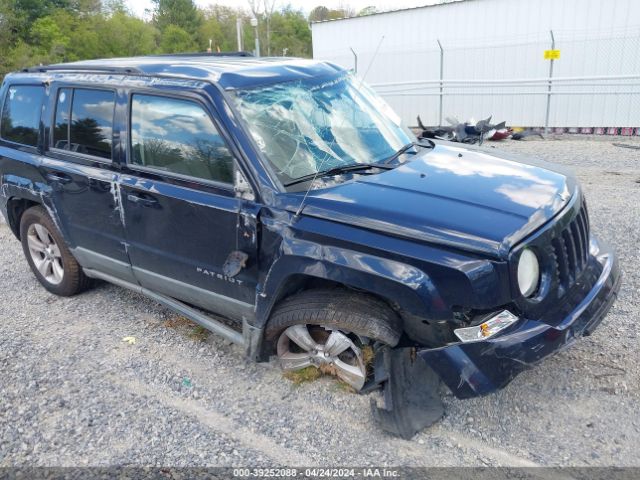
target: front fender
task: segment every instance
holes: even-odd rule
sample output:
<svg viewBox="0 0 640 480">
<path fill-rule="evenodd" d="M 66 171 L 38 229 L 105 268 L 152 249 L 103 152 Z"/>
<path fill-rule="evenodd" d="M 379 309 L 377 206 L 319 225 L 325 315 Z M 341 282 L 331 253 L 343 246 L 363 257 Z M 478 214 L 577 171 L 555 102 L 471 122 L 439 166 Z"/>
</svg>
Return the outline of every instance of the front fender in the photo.
<svg viewBox="0 0 640 480">
<path fill-rule="evenodd" d="M 257 327 L 263 327 L 267 321 L 281 290 L 296 277 L 302 276 L 328 280 L 375 294 L 387 300 L 399 310 L 425 318 L 439 315 L 446 307 L 434 283 L 426 273 L 415 267 L 398 261 L 340 247 L 317 243 L 292 236 L 284 236 L 280 246 L 280 254 L 272 264 L 257 297 L 256 308 Z"/>
</svg>

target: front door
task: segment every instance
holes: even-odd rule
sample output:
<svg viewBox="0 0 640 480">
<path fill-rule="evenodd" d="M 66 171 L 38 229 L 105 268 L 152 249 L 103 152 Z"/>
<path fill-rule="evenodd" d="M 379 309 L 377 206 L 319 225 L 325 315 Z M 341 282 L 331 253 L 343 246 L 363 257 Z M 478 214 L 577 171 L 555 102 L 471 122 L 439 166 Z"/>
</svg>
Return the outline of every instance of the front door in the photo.
<svg viewBox="0 0 640 480">
<path fill-rule="evenodd" d="M 156 93 L 132 92 L 129 102 L 130 115 L 127 166 L 121 180 L 121 193 L 123 198 L 128 249 L 134 274 L 142 286 L 194 305 L 237 320 L 248 319 L 252 316 L 257 278 L 255 214 L 249 213 L 256 206 L 236 197 L 233 186 L 234 172 L 238 165 L 205 106 L 196 97 L 163 96 Z M 222 268 L 233 251 L 239 251 L 249 256 L 243 268 L 236 275 L 226 275 Z"/>
</svg>

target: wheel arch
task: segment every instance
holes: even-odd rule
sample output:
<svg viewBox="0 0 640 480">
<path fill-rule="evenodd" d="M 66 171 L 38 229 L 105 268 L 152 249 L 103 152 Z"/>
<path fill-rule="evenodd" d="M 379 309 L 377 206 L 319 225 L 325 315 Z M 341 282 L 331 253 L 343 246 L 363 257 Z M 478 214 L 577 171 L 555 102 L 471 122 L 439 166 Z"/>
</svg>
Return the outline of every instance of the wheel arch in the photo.
<svg viewBox="0 0 640 480">
<path fill-rule="evenodd" d="M 0 206 L 6 213 L 6 219 L 13 234 L 20 240 L 20 221 L 25 211 L 34 206 L 41 205 L 49 211 L 50 210 L 46 203 L 50 203 L 50 197 L 51 189 L 40 176 L 39 172 L 34 171 L 30 172 L 21 172 L 21 175 L 15 174 L 2 174 L 0 188 L 0 198 L 4 203 Z M 53 217 L 54 222 L 58 220 Z"/>
<path fill-rule="evenodd" d="M 441 299 L 431 279 L 424 273 L 413 267 L 392 260 L 375 257 L 369 258 L 375 262 L 365 262 L 361 254 L 355 264 L 341 265 L 325 260 L 318 260 L 302 257 L 285 255 L 277 260 L 272 266 L 266 278 L 262 290 L 257 294 L 256 309 L 256 326 L 264 329 L 273 310 L 282 300 L 295 293 L 314 288 L 341 287 L 368 294 L 383 300 L 402 319 L 405 314 L 427 318 L 433 315 L 432 306 L 441 304 Z M 371 265 L 378 264 L 378 269 L 365 268 L 365 264 Z"/>
<path fill-rule="evenodd" d="M 14 197 L 9 198 L 6 205 L 7 219 L 8 224 L 12 232 L 17 239 L 20 240 L 20 224 L 22 216 L 28 209 L 42 204 L 41 202 L 34 199 L 14 196 Z"/>
</svg>

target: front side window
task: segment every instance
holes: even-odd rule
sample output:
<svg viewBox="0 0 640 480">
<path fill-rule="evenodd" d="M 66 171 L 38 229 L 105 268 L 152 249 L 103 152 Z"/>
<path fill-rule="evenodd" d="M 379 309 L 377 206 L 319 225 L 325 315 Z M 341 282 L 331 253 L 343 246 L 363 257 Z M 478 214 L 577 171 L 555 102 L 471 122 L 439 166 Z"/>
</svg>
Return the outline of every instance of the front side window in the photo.
<svg viewBox="0 0 640 480">
<path fill-rule="evenodd" d="M 0 125 L 0 137 L 6 140 L 28 146 L 37 146 L 40 119 L 43 101 L 45 94 L 44 87 L 38 86 L 13 85 L 8 88 L 3 107 Z"/>
<path fill-rule="evenodd" d="M 131 110 L 131 163 L 141 166 L 192 177 L 232 184 L 233 176 L 233 158 L 207 112 L 197 103 L 186 100 L 157 96 L 135 94 L 132 99 Z"/>
<path fill-rule="evenodd" d="M 64 88 L 58 91 L 53 136 L 53 147 L 107 159 L 112 159 L 112 137 L 115 102 L 115 95 L 114 91 Z"/>
<path fill-rule="evenodd" d="M 407 130 L 400 126 L 400 122 L 384 101 L 360 81 L 347 74 L 341 74 L 331 78 L 298 80 L 255 88 L 235 91 L 233 97 L 239 112 L 258 147 L 273 166 L 280 179 L 285 185 L 293 180 L 334 168 L 356 164 L 381 162 L 415 139 Z"/>
</svg>

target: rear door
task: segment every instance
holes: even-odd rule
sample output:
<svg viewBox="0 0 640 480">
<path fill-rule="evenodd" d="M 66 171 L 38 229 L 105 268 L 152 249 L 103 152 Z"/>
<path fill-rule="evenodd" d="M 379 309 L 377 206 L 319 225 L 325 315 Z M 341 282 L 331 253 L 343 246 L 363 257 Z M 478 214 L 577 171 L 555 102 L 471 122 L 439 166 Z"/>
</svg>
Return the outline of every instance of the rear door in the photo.
<svg viewBox="0 0 640 480">
<path fill-rule="evenodd" d="M 180 95 L 146 90 L 133 90 L 129 96 L 129 123 L 127 147 L 127 165 L 121 183 L 130 258 L 135 276 L 142 286 L 239 321 L 252 315 L 257 277 L 256 247 L 257 241 L 254 204 L 237 198 L 233 186 L 237 164 L 227 139 L 223 137 L 214 111 L 207 106 L 208 102 L 195 92 L 181 91 Z M 245 266 L 236 276 L 225 276 L 223 266 L 233 251 L 241 251 L 248 256 Z"/>
<path fill-rule="evenodd" d="M 118 154 L 119 133 L 113 129 L 115 108 L 118 92 L 115 88 L 107 88 L 54 83 L 51 87 L 51 99 L 45 115 L 48 120 L 45 155 L 41 167 L 51 192 L 54 209 L 64 235 L 74 255 L 83 267 L 95 269 L 127 281 L 135 281 L 129 263 L 121 218 L 120 198 L 118 188 L 118 167 L 114 161 Z"/>
</svg>

